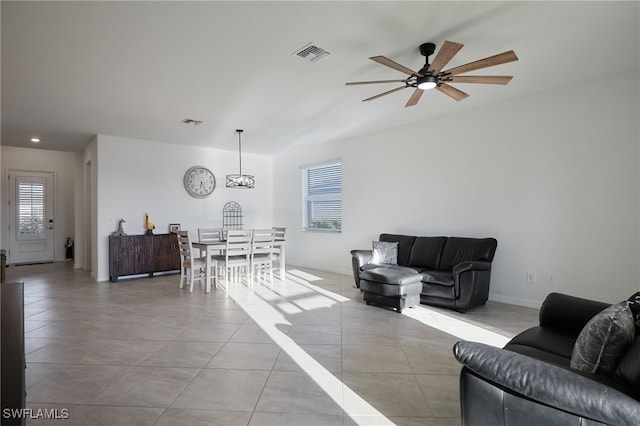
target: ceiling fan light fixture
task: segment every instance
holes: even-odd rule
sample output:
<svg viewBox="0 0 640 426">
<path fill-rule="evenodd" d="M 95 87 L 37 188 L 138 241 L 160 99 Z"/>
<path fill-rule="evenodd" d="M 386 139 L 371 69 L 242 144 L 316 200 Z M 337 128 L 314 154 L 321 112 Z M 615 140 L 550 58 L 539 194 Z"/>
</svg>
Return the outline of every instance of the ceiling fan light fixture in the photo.
<svg viewBox="0 0 640 426">
<path fill-rule="evenodd" d="M 436 87 L 438 83 L 438 76 L 428 75 L 423 77 L 419 77 L 417 81 L 417 88 L 423 90 L 428 90 L 432 89 Z"/>
<path fill-rule="evenodd" d="M 254 176 L 250 175 L 242 174 L 241 139 L 242 129 L 237 129 L 236 132 L 238 133 L 239 155 L 239 173 L 226 175 L 226 188 L 243 189 L 253 189 L 255 186 L 255 180 Z"/>
</svg>

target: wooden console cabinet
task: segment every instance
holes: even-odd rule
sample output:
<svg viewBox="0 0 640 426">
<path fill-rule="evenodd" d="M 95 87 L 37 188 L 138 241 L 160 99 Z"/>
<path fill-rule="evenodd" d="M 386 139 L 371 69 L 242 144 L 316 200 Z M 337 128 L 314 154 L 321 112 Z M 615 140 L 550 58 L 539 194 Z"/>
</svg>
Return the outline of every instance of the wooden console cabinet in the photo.
<svg viewBox="0 0 640 426">
<path fill-rule="evenodd" d="M 20 415 L 11 415 L 11 410 L 25 409 L 25 374 L 26 362 L 25 357 L 23 283 L 2 283 L 1 288 L 1 354 L 2 364 L 1 385 L 2 425 L 25 425 L 25 419 L 24 412 Z"/>
<path fill-rule="evenodd" d="M 176 234 L 143 235 L 131 235 L 119 236 L 113 235 L 109 236 L 109 272 L 111 282 L 117 282 L 119 277 L 129 275 L 148 274 L 152 277 L 155 272 L 171 271 L 180 269 L 180 254 Z"/>
</svg>

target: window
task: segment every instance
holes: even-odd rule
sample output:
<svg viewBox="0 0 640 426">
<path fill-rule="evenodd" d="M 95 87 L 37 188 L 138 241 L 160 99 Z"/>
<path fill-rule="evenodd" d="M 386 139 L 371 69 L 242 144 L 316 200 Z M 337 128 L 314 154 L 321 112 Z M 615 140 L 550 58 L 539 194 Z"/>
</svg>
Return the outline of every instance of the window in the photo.
<svg viewBox="0 0 640 426">
<path fill-rule="evenodd" d="M 19 225 L 18 226 L 18 236 L 25 236 L 42 237 L 44 233 L 44 184 L 39 182 L 19 182 L 18 187 L 18 200 L 17 204 Z"/>
<path fill-rule="evenodd" d="M 342 167 L 341 163 L 332 163 L 318 166 L 303 168 L 303 229 L 308 230 L 334 232 L 341 232 L 342 224 Z"/>
</svg>

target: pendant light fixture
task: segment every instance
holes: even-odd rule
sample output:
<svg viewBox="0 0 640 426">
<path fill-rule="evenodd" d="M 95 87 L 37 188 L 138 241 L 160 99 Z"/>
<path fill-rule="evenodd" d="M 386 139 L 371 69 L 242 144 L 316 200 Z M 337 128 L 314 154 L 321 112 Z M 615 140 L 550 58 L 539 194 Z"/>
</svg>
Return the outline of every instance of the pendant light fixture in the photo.
<svg viewBox="0 0 640 426">
<path fill-rule="evenodd" d="M 243 131 L 242 129 L 237 129 L 236 132 L 238 133 L 239 155 L 239 174 L 230 174 L 226 176 L 226 187 L 230 188 L 243 189 L 253 189 L 255 186 L 255 180 L 254 176 L 250 175 L 243 175 L 242 172 L 241 144 L 241 135 Z"/>
</svg>

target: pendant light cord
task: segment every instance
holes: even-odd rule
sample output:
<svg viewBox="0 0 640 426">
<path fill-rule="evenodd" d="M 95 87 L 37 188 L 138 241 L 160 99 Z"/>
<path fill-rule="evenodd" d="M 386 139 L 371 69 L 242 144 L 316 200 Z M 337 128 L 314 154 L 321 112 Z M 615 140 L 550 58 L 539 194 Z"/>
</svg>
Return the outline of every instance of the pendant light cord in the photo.
<svg viewBox="0 0 640 426">
<path fill-rule="evenodd" d="M 242 129 L 237 129 L 239 141 L 239 175 L 242 176 L 242 168 L 241 149 L 241 135 L 243 131 Z"/>
</svg>

